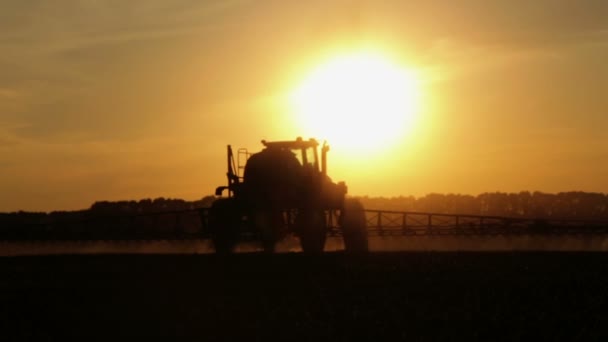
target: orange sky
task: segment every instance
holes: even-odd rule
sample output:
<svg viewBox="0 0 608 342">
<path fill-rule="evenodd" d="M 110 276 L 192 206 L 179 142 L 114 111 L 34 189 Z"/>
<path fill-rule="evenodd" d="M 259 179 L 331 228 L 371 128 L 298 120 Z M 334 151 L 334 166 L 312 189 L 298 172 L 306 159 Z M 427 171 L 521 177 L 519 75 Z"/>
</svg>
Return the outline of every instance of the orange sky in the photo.
<svg viewBox="0 0 608 342">
<path fill-rule="evenodd" d="M 87 208 L 93 201 L 166 197 L 197 199 L 209 194 L 224 181 L 226 143 L 258 150 L 260 139 L 290 139 L 299 133 L 292 116 L 277 102 L 314 63 L 337 49 L 363 42 L 377 44 L 399 58 L 399 62 L 426 73 L 424 110 L 419 113 L 424 123 L 405 148 L 386 147 L 386 155 L 370 164 L 368 155 L 360 159 L 342 156 L 338 150 L 330 152 L 330 173 L 335 180 L 346 180 L 352 195 L 422 195 L 430 192 L 477 193 L 488 191 L 537 190 L 551 192 L 574 190 L 608 192 L 608 2 L 598 1 L 426 1 L 414 2 L 390 1 L 178 1 L 68 1 L 30 2 L 14 0 L 0 3 L 0 211 L 70 209 Z"/>
</svg>

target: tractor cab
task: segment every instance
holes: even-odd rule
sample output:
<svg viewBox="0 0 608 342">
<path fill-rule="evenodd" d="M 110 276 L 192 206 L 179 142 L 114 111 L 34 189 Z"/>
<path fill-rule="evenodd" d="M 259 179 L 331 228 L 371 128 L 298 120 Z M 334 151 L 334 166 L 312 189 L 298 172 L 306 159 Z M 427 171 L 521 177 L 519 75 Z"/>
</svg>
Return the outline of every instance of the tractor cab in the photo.
<svg viewBox="0 0 608 342">
<path fill-rule="evenodd" d="M 228 147 L 228 186 L 221 186 L 216 189 L 216 195 L 221 196 L 224 190 L 228 190 L 229 198 L 244 188 L 243 184 L 249 184 L 255 187 L 266 186 L 272 182 L 275 188 L 278 181 L 282 188 L 291 187 L 301 183 L 304 176 L 320 179 L 322 175 L 326 175 L 326 155 L 330 147 L 324 143 L 321 152 L 321 159 L 318 154 L 318 142 L 314 139 L 305 140 L 299 137 L 295 140 L 270 142 L 262 139 L 262 143 L 265 148 L 260 152 L 251 154 L 245 149 L 238 149 L 236 161 L 230 144 Z"/>
<path fill-rule="evenodd" d="M 319 173 L 320 169 L 325 169 L 324 167 L 320 167 L 317 148 L 319 144 L 315 139 L 303 140 L 300 136 L 296 140 L 290 141 L 282 141 L 268 142 L 262 139 L 262 144 L 268 149 L 275 149 L 287 151 L 291 151 L 302 166 L 306 168 L 311 168 Z M 322 153 L 324 154 L 328 148 L 325 144 Z"/>
</svg>

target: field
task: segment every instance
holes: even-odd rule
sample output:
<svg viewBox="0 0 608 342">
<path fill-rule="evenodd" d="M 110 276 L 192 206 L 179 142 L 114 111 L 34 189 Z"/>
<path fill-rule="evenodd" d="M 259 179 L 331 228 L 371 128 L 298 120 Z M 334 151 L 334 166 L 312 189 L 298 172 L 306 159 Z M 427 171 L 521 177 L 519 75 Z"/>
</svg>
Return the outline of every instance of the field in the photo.
<svg viewBox="0 0 608 342">
<path fill-rule="evenodd" d="M 406 251 L 410 252 L 449 251 L 505 252 L 518 251 L 608 251 L 608 238 L 604 235 L 597 235 L 545 236 L 541 235 L 531 236 L 527 235 L 511 236 L 430 236 L 407 237 L 369 237 L 370 250 L 376 252 L 397 252 Z M 54 255 L 73 254 L 207 254 L 214 252 L 211 242 L 207 240 L 156 240 L 122 241 L 117 240 L 89 241 L 0 241 L 0 256 Z M 287 238 L 277 245 L 277 252 L 300 252 L 300 246 L 297 238 Z M 344 246 L 341 238 L 328 238 L 325 250 L 331 252 L 343 250 Z M 259 244 L 252 244 L 242 243 L 237 246 L 237 252 L 254 252 L 260 250 Z"/>
<path fill-rule="evenodd" d="M 528 337 L 550 340 L 598 340 L 608 336 L 608 254 L 576 252 L 400 252 L 372 253 L 366 256 L 350 256 L 337 252 L 315 257 L 292 253 L 269 255 L 249 253 L 225 257 L 210 255 L 169 254 L 161 255 L 66 255 L 5 257 L 0 259 L 0 318 L 3 340 L 62 340 L 66 335 L 84 340 L 103 340 L 121 338 L 152 338 L 200 340 L 340 340 L 393 338 L 402 340 L 455 339 L 494 340 L 500 339 L 517 340 Z"/>
</svg>

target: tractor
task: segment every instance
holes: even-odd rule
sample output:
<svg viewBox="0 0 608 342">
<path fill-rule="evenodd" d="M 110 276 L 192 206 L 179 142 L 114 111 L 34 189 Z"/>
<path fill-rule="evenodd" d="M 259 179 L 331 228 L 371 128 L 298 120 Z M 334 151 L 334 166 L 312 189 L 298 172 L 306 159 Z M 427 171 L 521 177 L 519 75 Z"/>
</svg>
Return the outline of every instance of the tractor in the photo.
<svg viewBox="0 0 608 342">
<path fill-rule="evenodd" d="M 297 138 L 296 140 L 271 142 L 263 140 L 264 150 L 253 154 L 244 149 L 238 149 L 236 160 L 231 145 L 227 147 L 228 184 L 217 188 L 215 194 L 221 197 L 214 201 L 208 213 L 208 227 L 210 236 L 217 253 L 232 253 L 241 236 L 247 235 L 258 241 L 265 252 L 274 252 L 276 244 L 290 234 L 298 237 L 303 253 L 323 253 L 327 235 L 335 221 L 338 225 L 344 240 L 345 252 L 366 253 L 368 249 L 365 214 L 360 201 L 350 198 L 346 198 L 347 188 L 344 182 L 334 183 L 327 174 L 327 154 L 329 147 L 325 142 L 321 147 L 321 158 L 318 152 L 318 140 Z"/>
</svg>

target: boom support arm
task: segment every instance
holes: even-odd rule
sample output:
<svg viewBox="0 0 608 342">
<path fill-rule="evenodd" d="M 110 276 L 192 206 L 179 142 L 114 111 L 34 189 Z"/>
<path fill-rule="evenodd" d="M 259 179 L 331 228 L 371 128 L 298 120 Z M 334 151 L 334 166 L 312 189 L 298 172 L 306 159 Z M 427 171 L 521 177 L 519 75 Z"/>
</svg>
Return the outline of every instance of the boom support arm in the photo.
<svg viewBox="0 0 608 342">
<path fill-rule="evenodd" d="M 224 190 L 228 190 L 228 197 L 232 197 L 235 185 L 240 183 L 239 178 L 235 171 L 236 168 L 235 163 L 234 156 L 231 145 L 227 145 L 227 172 L 228 186 L 220 186 L 216 188 L 215 195 L 217 196 L 221 196 Z"/>
</svg>

